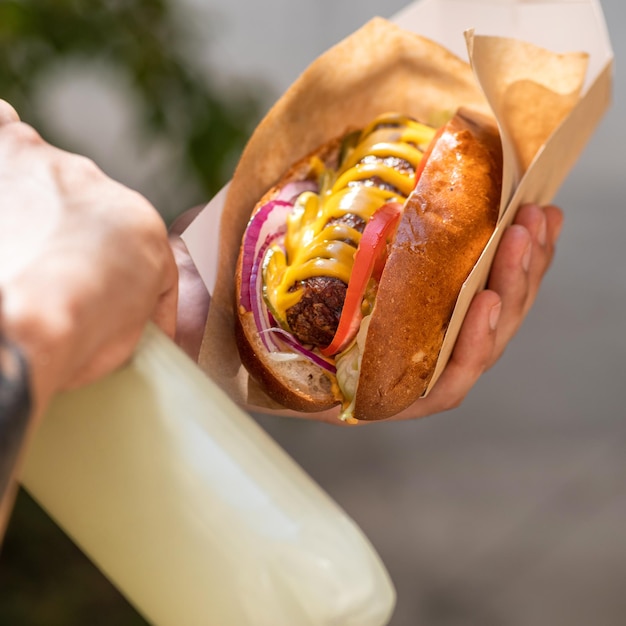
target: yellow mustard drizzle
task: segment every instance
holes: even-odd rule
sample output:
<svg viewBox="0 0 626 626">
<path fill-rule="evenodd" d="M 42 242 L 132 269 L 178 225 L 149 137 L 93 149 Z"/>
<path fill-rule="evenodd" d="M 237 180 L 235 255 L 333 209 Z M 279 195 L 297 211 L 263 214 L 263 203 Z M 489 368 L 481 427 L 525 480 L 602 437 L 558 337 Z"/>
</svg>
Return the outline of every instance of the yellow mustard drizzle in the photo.
<svg viewBox="0 0 626 626">
<path fill-rule="evenodd" d="M 286 311 L 297 303 L 302 295 L 302 288 L 291 289 L 300 281 L 317 276 L 335 277 L 347 284 L 352 270 L 354 255 L 361 236 L 358 231 L 344 223 L 331 221 L 349 214 L 357 215 L 366 223 L 378 208 L 390 201 L 404 202 L 415 186 L 415 173 L 424 151 L 434 136 L 436 130 L 399 114 L 388 114 L 377 117 L 361 132 L 355 145 L 347 151 L 336 172 L 326 168 L 317 156 L 311 159 L 311 170 L 323 183 L 319 193 L 305 192 L 299 196 L 289 217 L 283 247 L 275 243 L 268 249 L 263 264 L 264 297 L 270 310 L 279 323 L 286 325 Z M 396 167 L 399 161 L 410 164 Z"/>
</svg>

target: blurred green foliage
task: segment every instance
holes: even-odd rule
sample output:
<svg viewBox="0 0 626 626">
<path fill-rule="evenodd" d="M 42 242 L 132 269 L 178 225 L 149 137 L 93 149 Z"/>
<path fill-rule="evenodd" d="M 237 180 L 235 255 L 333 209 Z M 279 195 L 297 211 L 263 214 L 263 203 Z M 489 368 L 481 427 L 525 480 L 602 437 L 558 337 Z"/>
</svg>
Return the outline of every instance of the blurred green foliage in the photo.
<svg viewBox="0 0 626 626">
<path fill-rule="evenodd" d="M 261 111 L 259 85 L 250 88 L 239 86 L 235 93 L 226 94 L 211 83 L 193 55 L 194 31 L 189 19 L 185 20 L 178 3 L 165 0 L 0 0 L 0 96 L 12 103 L 24 120 L 34 125 L 49 142 L 67 149 L 75 149 L 61 136 L 56 136 L 49 123 L 45 107 L 35 106 L 34 97 L 38 81 L 60 61 L 73 59 L 105 61 L 124 73 L 133 87 L 140 105 L 141 130 L 150 139 L 165 141 L 181 150 L 184 162 L 179 165 L 198 183 L 199 196 L 186 201 L 206 202 L 226 181 L 225 163 L 233 164 Z"/>
<path fill-rule="evenodd" d="M 80 151 L 65 137 L 57 135 L 47 116 L 46 107 L 35 103 L 38 82 L 61 61 L 76 59 L 87 62 L 104 60 L 126 75 L 140 104 L 141 133 L 147 140 L 164 141 L 183 155 L 184 163 L 180 164 L 194 180 L 198 197 L 181 199 L 180 210 L 209 199 L 226 181 L 228 174 L 225 165 L 232 164 L 261 114 L 263 94 L 256 89 L 239 89 L 227 96 L 212 84 L 193 56 L 192 33 L 182 14 L 177 13 L 178 3 L 163 0 L 0 0 L 0 96 L 13 104 L 24 121 L 31 123 L 50 142 L 65 149 Z M 57 527 L 25 492 L 21 492 L 0 555 L 0 624 L 8 626 L 96 626 L 101 625 L 136 626 L 147 624 Z"/>
</svg>

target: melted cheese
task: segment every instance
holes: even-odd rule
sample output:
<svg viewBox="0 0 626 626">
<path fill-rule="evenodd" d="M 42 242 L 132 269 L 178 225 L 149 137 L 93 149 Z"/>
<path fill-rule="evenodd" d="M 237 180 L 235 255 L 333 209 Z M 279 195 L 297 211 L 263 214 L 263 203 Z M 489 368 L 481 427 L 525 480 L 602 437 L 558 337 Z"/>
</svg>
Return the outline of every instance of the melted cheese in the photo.
<svg viewBox="0 0 626 626">
<path fill-rule="evenodd" d="M 377 118 L 361 132 L 353 146 L 347 148 L 337 171 L 328 170 L 317 156 L 311 159 L 311 173 L 324 182 L 319 193 L 305 192 L 298 197 L 288 220 L 284 241 L 271 245 L 263 261 L 264 297 L 275 318 L 285 326 L 286 312 L 300 300 L 302 293 L 299 283 L 309 278 L 320 276 L 335 277 L 347 284 L 352 270 L 354 254 L 361 238 L 360 232 L 343 223 L 333 222 L 349 214 L 356 215 L 366 223 L 378 208 L 390 201 L 404 202 L 415 186 L 415 172 L 425 150 L 435 134 L 434 129 L 401 115 L 389 114 Z"/>
</svg>

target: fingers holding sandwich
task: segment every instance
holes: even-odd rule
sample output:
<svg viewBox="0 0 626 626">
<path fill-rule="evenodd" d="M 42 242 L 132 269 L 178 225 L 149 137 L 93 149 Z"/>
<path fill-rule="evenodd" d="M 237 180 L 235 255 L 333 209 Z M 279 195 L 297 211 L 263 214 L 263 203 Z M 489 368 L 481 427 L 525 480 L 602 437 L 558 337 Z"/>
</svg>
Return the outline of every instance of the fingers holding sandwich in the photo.
<svg viewBox="0 0 626 626">
<path fill-rule="evenodd" d="M 560 208 L 550 205 L 543 207 L 533 204 L 527 204 L 520 208 L 513 223 L 504 233 L 491 269 L 488 287 L 499 294 L 502 299 L 502 312 L 498 328 L 496 342 L 489 366 L 493 365 L 499 359 L 507 345 L 516 333 L 535 300 L 542 281 L 554 257 L 556 243 L 563 223 L 563 214 Z"/>
</svg>

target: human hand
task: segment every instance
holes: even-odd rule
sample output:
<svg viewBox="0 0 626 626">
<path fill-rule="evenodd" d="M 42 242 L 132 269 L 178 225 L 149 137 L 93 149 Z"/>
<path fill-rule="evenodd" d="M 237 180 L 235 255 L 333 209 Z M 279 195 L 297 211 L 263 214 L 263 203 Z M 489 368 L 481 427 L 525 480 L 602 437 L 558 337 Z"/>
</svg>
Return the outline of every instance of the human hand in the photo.
<svg viewBox="0 0 626 626">
<path fill-rule="evenodd" d="M 169 335 L 174 336 L 177 292 L 177 269 L 167 238 L 166 228 L 155 209 L 143 197 L 110 179 L 88 159 L 62 151 L 48 144 L 29 126 L 20 122 L 16 113 L 7 103 L 0 101 L 0 306 L 0 328 L 6 337 L 20 346 L 29 363 L 35 414 L 40 414 L 55 392 L 89 383 L 121 366 L 131 355 L 147 321 L 151 319 Z"/>
</svg>

